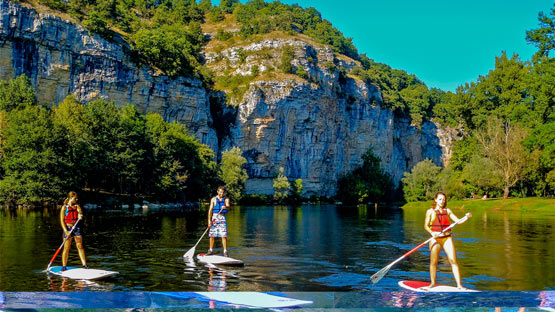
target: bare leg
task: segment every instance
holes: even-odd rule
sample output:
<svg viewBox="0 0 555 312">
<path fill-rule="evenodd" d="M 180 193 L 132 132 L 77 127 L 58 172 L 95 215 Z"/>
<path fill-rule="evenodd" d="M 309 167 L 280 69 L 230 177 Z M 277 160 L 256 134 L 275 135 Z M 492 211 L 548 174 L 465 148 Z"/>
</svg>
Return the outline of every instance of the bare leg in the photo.
<svg viewBox="0 0 555 312">
<path fill-rule="evenodd" d="M 456 249 L 454 245 L 453 240 L 452 238 L 449 238 L 444 242 L 443 247 L 448 257 L 456 283 L 458 288 L 463 288 L 462 284 L 461 283 L 461 276 L 458 263 L 457 260 L 456 253 Z"/>
<path fill-rule="evenodd" d="M 62 266 L 64 266 L 64 268 L 67 264 L 69 252 L 71 244 L 72 239 L 71 237 L 67 239 L 64 245 L 64 247 L 62 253 Z"/>
<path fill-rule="evenodd" d="M 86 260 L 85 253 L 82 242 L 82 236 L 76 236 L 75 239 L 76 245 L 78 250 L 79 256 L 83 266 L 86 266 L 87 264 Z"/>
<path fill-rule="evenodd" d="M 209 249 L 212 250 L 214 246 L 214 237 L 210 237 L 209 244 Z"/>
<path fill-rule="evenodd" d="M 438 261 L 439 256 L 441 248 L 440 244 L 437 242 L 432 242 L 430 259 L 430 267 L 429 265 L 430 273 L 430 283 L 429 287 L 434 287 L 436 284 L 437 267 Z"/>
<path fill-rule="evenodd" d="M 226 237 L 222 237 L 222 243 L 224 251 L 228 250 L 227 249 L 227 239 Z"/>
</svg>

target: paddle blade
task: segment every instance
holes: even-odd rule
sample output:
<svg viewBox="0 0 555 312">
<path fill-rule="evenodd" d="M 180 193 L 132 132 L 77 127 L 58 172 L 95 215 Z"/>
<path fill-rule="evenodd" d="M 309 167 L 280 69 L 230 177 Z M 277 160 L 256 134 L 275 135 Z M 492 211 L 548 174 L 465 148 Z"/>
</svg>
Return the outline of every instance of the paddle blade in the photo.
<svg viewBox="0 0 555 312">
<path fill-rule="evenodd" d="M 184 259 L 189 261 L 193 260 L 194 255 L 195 251 L 195 247 L 192 248 L 185 253 L 183 257 L 184 257 Z"/>
<path fill-rule="evenodd" d="M 383 268 L 379 271 L 373 275 L 371 276 L 371 280 L 374 284 L 380 281 L 387 273 L 390 269 L 391 267 L 390 265 Z"/>
</svg>

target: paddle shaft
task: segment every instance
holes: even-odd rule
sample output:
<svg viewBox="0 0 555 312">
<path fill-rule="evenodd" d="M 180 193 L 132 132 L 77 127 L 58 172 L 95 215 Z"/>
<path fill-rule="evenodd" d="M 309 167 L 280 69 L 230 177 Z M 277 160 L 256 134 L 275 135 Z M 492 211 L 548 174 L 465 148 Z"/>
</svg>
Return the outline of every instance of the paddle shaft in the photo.
<svg viewBox="0 0 555 312">
<path fill-rule="evenodd" d="M 215 221 L 215 219 L 213 216 L 212 220 L 204 232 L 196 243 L 189 251 L 184 254 L 184 256 L 191 253 L 194 254 L 194 250 L 195 250 L 197 246 Z M 214 215 L 216 216 L 221 214 L 219 213 L 218 213 Z"/>
<path fill-rule="evenodd" d="M 60 251 L 63 247 L 68 239 L 70 238 L 72 233 L 76 227 L 76 226 L 81 219 L 78 219 L 76 223 L 73 225 L 71 230 L 63 241 L 59 248 L 57 250 L 52 258 L 49 263 L 47 267 L 48 270 L 57 256 Z"/>
<path fill-rule="evenodd" d="M 408 256 L 432 240 L 436 238 L 440 235 L 448 231 L 456 225 L 463 222 L 467 220 L 468 216 L 465 216 L 449 226 L 436 235 L 431 237 L 427 240 L 412 249 L 403 255 L 403 256 L 396 260 L 392 263 L 389 265 L 391 266 L 395 264 Z"/>
<path fill-rule="evenodd" d="M 411 254 L 440 235 L 448 231 L 456 225 L 465 221 L 468 219 L 468 214 L 449 226 L 437 234 L 431 237 L 417 246 L 412 249 L 399 258 L 394 261 L 376 273 L 370 279 L 374 282 L 372 283 L 377 283 L 386 273 L 391 267 Z"/>
</svg>

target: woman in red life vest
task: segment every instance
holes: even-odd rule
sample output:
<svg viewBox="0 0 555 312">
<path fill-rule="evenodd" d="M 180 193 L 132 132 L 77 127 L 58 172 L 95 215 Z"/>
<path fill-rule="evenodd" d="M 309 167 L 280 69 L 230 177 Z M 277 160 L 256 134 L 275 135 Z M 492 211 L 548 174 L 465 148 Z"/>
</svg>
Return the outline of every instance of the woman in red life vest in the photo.
<svg viewBox="0 0 555 312">
<path fill-rule="evenodd" d="M 431 256 L 430 257 L 430 272 L 431 282 L 429 286 L 430 288 L 436 286 L 437 265 L 441 247 L 446 252 L 453 274 L 455 278 L 458 289 L 464 289 L 461 283 L 461 277 L 458 263 L 457 262 L 455 246 L 450 231 L 448 231 L 439 235 L 439 233 L 450 225 L 450 219 L 457 223 L 459 219 L 450 209 L 446 208 L 447 202 L 445 194 L 439 191 L 434 198 L 434 205 L 426 212 L 424 229 L 433 236 L 440 235 L 431 240 L 430 245 Z M 470 213 L 466 214 L 471 217 Z"/>
<path fill-rule="evenodd" d="M 62 271 L 65 271 L 72 239 L 74 237 L 81 261 L 84 268 L 88 268 L 86 261 L 84 248 L 83 248 L 81 232 L 79 225 L 76 225 L 77 221 L 82 219 L 82 209 L 77 203 L 78 198 L 76 192 L 70 191 L 65 201 L 60 213 L 60 222 L 64 233 L 63 236 L 64 240 L 69 235 L 71 236 L 66 240 L 62 254 Z"/>
</svg>

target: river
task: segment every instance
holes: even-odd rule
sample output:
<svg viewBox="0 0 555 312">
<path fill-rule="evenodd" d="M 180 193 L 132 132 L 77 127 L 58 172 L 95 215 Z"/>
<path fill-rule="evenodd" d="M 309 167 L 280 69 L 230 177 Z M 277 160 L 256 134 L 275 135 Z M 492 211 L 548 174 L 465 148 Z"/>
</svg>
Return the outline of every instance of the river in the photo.
<svg viewBox="0 0 555 312">
<path fill-rule="evenodd" d="M 397 208 L 360 206 L 346 207 L 331 205 L 305 205 L 300 207 L 284 206 L 234 206 L 228 215 L 229 247 L 230 256 L 244 261 L 246 266 L 238 268 L 195 266 L 187 265 L 182 257 L 199 239 L 206 226 L 206 210 L 156 209 L 89 209 L 84 211 L 83 238 L 89 267 L 117 271 L 119 275 L 95 282 L 73 281 L 50 276 L 43 271 L 62 240 L 57 211 L 0 211 L 0 291 L 276 291 L 356 291 L 361 290 L 396 291 L 398 280 L 428 280 L 429 251 L 425 246 L 393 267 L 379 283 L 372 284 L 370 276 L 429 237 L 423 228 L 425 210 L 404 210 Z M 474 211 L 471 220 L 454 228 L 454 238 L 464 286 L 480 290 L 513 291 L 532 291 L 555 290 L 555 228 L 555 211 L 540 214 L 526 211 L 484 211 Z M 446 257 L 442 254 L 438 276 L 438 283 L 455 285 Z M 74 244 L 70 252 L 70 265 L 80 265 Z M 206 236 L 196 249 L 197 253 L 206 251 L 209 242 Z M 454 210 L 461 217 L 468 211 Z M 61 259 L 59 255 L 53 265 L 60 265 Z M 222 247 L 217 239 L 216 248 Z"/>
</svg>

